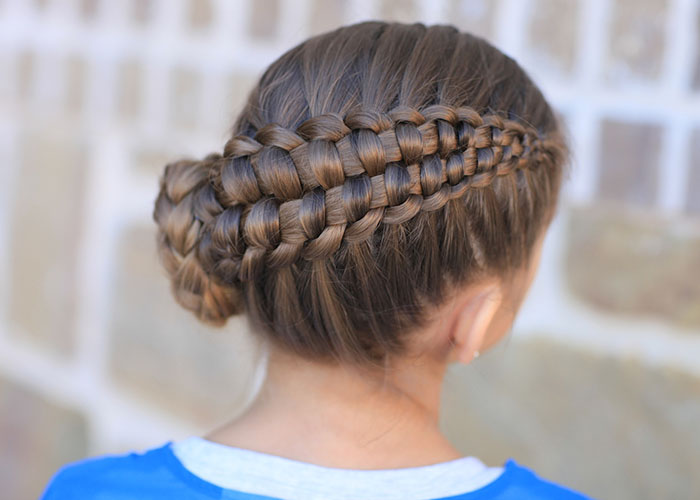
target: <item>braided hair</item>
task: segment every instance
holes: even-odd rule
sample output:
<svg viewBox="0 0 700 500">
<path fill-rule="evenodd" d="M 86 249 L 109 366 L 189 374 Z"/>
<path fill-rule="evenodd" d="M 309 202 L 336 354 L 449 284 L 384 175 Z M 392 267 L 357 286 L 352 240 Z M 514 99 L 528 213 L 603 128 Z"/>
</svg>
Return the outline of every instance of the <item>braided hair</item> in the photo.
<svg viewBox="0 0 700 500">
<path fill-rule="evenodd" d="M 343 27 L 309 39 L 282 55 L 263 74 L 238 117 L 223 151 L 198 159 L 186 158 L 166 164 L 154 210 L 160 259 L 170 275 L 175 299 L 207 324 L 223 326 L 227 318 L 245 311 L 254 329 L 276 344 L 309 359 L 380 363 L 390 355 L 404 353 L 409 332 L 426 324 L 426 307 L 441 304 L 449 287 L 462 287 L 489 276 L 510 277 L 529 262 L 532 246 L 553 216 L 569 151 L 561 126 L 545 99 L 521 67 L 486 41 L 447 25 L 402 24 L 371 21 Z"/>
</svg>

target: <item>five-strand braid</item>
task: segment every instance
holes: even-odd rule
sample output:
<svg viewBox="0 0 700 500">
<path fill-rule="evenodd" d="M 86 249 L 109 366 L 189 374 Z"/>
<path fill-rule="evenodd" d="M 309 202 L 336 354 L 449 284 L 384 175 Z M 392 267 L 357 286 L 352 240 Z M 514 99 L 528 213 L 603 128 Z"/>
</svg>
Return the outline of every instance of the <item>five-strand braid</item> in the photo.
<svg viewBox="0 0 700 500">
<path fill-rule="evenodd" d="M 527 124 L 495 114 L 481 115 L 472 108 L 435 105 L 419 110 L 401 106 L 386 113 L 358 110 L 345 115 L 329 114 L 308 118 L 295 131 L 273 123 L 260 128 L 253 138 L 239 134 L 228 141 L 222 155 L 214 152 L 201 161 L 183 160 L 169 164 L 164 173 L 154 215 L 161 228 L 161 254 L 170 273 L 191 283 L 197 271 L 190 266 L 200 265 L 203 271 L 229 286 L 255 279 L 264 268 L 274 269 L 290 265 L 299 259 L 328 259 L 344 241 L 351 243 L 367 240 L 380 224 L 401 224 L 422 211 L 440 210 L 449 200 L 463 196 L 468 189 L 488 187 L 496 177 L 512 174 L 515 170 L 536 167 L 547 155 L 556 154 L 557 144 Z M 197 300 L 202 290 L 193 290 L 192 300 Z M 219 296 L 203 300 L 224 300 Z"/>
</svg>

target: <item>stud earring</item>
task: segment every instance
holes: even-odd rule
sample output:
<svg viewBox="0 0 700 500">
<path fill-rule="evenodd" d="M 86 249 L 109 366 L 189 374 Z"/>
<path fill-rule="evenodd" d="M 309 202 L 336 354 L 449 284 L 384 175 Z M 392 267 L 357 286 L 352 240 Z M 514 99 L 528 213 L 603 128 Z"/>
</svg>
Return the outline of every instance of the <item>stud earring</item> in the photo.
<svg viewBox="0 0 700 500">
<path fill-rule="evenodd" d="M 473 358 L 477 358 L 479 355 L 479 351 L 477 350 L 475 350 L 473 357 Z"/>
</svg>

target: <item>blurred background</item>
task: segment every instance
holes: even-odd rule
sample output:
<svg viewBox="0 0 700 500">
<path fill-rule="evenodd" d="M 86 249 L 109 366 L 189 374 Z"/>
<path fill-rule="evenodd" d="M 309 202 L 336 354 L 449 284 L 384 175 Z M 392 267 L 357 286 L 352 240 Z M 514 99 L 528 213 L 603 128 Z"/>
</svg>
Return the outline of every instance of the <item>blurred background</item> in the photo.
<svg viewBox="0 0 700 500">
<path fill-rule="evenodd" d="M 201 326 L 170 297 L 166 275 L 157 262 L 151 213 L 164 163 L 185 154 L 201 156 L 223 149 L 229 127 L 261 71 L 284 51 L 311 35 L 365 19 L 450 24 L 485 37 L 524 67 L 568 124 L 576 156 L 572 176 L 566 181 L 560 210 L 545 243 L 541 269 L 510 337 L 470 365 L 451 367 L 444 389 L 444 430 L 462 451 L 497 466 L 510 456 L 545 476 L 602 499 L 687 499 L 700 497 L 700 121 L 700 1 L 688 0 L 432 0 L 428 1 L 250 0 L 0 0 L 0 490 L 7 499 L 35 499 L 59 466 L 92 455 L 142 449 L 210 430 L 242 411 L 263 378 L 260 347 L 241 319 L 232 320 L 223 331 Z"/>
</svg>

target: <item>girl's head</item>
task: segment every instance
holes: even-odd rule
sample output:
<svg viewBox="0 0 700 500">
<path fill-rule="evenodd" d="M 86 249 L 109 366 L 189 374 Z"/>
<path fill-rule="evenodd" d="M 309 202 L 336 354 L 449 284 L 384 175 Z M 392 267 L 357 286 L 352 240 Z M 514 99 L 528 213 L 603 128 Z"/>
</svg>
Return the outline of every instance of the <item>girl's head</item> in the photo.
<svg viewBox="0 0 700 500">
<path fill-rule="evenodd" d="M 245 312 L 253 329 L 266 337 L 275 348 L 317 361 L 336 361 L 379 366 L 424 344 L 426 328 L 439 320 L 446 303 L 459 301 L 463 317 L 481 329 L 476 350 L 492 344 L 509 328 L 534 274 L 543 236 L 555 212 L 568 150 L 561 126 L 540 91 L 517 63 L 484 40 L 445 25 L 362 22 L 311 38 L 283 54 L 264 72 L 239 115 L 222 153 L 213 153 L 202 159 L 184 159 L 166 165 L 153 215 L 158 227 L 159 256 L 171 276 L 175 299 L 204 322 L 222 326 L 228 317 Z"/>
</svg>

